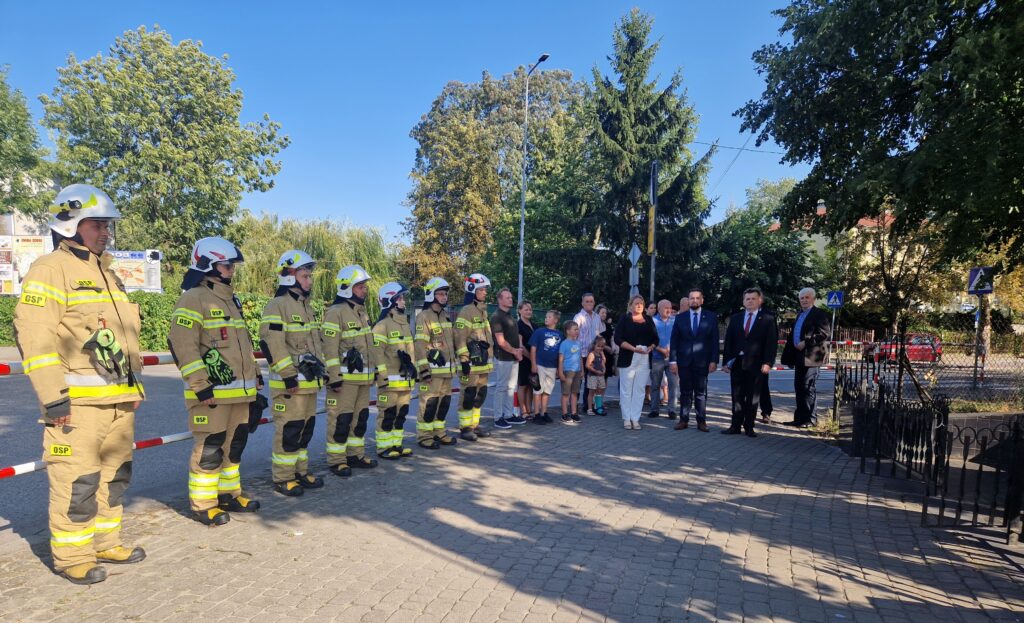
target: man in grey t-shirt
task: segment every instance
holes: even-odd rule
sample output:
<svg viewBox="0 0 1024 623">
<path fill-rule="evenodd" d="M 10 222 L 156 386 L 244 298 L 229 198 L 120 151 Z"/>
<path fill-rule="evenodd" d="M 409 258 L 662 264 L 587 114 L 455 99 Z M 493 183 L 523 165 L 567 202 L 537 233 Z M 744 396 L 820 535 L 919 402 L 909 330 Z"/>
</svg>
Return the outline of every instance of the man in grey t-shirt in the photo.
<svg viewBox="0 0 1024 623">
<path fill-rule="evenodd" d="M 495 427 L 501 429 L 510 428 L 512 424 L 525 424 L 526 420 L 514 411 L 514 398 L 518 377 L 518 362 L 522 360 L 523 354 L 516 321 L 510 314 L 513 304 L 513 298 L 509 288 L 504 288 L 498 292 L 497 299 L 498 309 L 491 317 L 490 324 L 495 346 L 495 367 L 496 379 L 493 411 Z"/>
</svg>

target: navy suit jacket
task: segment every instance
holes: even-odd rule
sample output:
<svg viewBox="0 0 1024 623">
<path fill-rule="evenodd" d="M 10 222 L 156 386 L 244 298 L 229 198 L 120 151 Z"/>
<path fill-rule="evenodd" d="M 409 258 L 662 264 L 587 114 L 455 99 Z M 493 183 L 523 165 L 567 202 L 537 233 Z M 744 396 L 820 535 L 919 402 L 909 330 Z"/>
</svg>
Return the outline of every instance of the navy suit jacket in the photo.
<svg viewBox="0 0 1024 623">
<path fill-rule="evenodd" d="M 702 309 L 696 335 L 692 330 L 692 323 L 691 312 L 687 310 L 678 314 L 675 319 L 670 341 L 670 354 L 669 361 L 674 362 L 680 367 L 701 367 L 706 370 L 710 363 L 717 362 L 719 358 L 719 329 L 717 317 L 713 312 Z"/>
</svg>

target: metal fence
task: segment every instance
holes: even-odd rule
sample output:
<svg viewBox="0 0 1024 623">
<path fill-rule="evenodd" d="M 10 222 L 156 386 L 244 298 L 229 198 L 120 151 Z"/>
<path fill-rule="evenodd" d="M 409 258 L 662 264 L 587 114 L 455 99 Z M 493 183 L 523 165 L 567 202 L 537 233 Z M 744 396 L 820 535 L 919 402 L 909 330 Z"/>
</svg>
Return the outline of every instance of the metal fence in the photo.
<svg viewBox="0 0 1024 623">
<path fill-rule="evenodd" d="M 897 391 L 885 368 L 874 361 L 841 362 L 836 368 L 834 417 L 851 432 L 847 450 L 860 460 L 860 471 L 878 476 L 896 477 L 923 483 L 921 524 L 941 527 L 999 527 L 1007 544 L 1015 534 L 1018 542 L 1024 539 L 1021 528 L 1024 508 L 1024 414 L 988 413 L 950 413 L 950 399 L 943 395 L 931 395 L 926 392 L 921 400 L 909 399 Z"/>
</svg>

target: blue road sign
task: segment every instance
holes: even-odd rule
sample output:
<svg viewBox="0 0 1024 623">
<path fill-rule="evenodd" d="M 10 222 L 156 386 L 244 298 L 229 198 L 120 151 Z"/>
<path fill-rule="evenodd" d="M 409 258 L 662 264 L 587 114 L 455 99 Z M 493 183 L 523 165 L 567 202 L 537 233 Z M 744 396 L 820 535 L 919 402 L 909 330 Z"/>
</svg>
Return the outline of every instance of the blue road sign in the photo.
<svg viewBox="0 0 1024 623">
<path fill-rule="evenodd" d="M 838 309 L 842 307 L 844 303 L 844 291 L 828 291 L 826 299 L 826 304 L 829 309 Z"/>
<path fill-rule="evenodd" d="M 990 294 L 993 292 L 993 267 L 975 267 L 970 269 L 968 283 L 968 293 L 973 295 Z"/>
</svg>

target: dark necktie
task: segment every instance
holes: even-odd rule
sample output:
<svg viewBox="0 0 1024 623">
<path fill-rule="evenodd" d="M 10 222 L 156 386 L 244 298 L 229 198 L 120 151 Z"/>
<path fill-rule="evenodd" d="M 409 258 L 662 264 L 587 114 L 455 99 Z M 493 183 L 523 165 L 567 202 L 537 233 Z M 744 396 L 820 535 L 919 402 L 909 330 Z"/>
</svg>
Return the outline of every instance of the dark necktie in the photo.
<svg viewBox="0 0 1024 623">
<path fill-rule="evenodd" d="M 753 319 L 753 314 L 749 313 L 748 312 L 746 322 L 744 328 L 744 332 L 745 336 L 749 335 L 750 329 L 751 324 Z"/>
<path fill-rule="evenodd" d="M 698 328 L 699 315 L 691 313 L 692 321 L 692 332 L 694 336 L 696 336 Z"/>
</svg>

